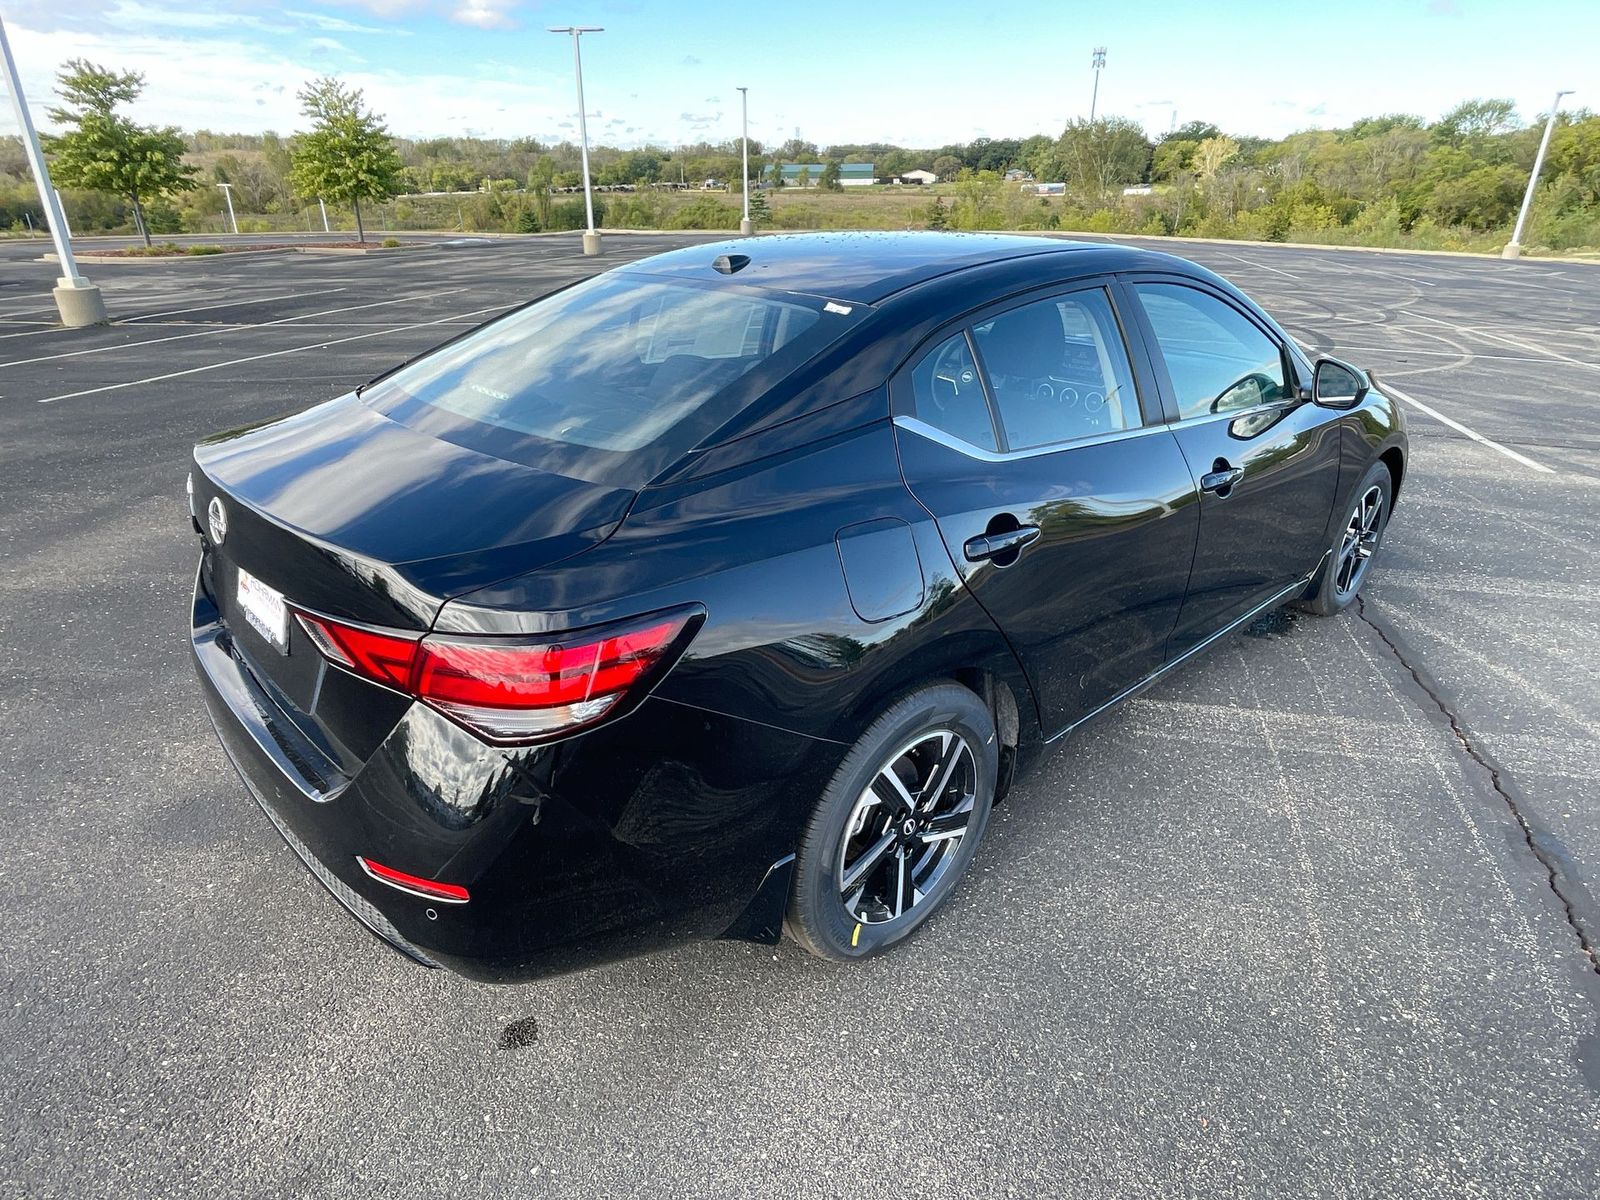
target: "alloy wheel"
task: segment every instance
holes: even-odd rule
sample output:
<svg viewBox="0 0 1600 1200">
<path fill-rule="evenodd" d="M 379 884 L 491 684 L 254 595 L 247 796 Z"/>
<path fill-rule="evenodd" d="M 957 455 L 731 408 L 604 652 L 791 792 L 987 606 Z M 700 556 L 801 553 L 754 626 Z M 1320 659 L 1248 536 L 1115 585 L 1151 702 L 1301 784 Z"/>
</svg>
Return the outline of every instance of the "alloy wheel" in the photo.
<svg viewBox="0 0 1600 1200">
<path fill-rule="evenodd" d="M 1342 538 L 1337 558 L 1334 584 L 1339 596 L 1349 596 L 1358 590 L 1368 570 L 1382 531 L 1384 496 L 1382 488 L 1375 484 L 1368 488 L 1353 511 Z"/>
<path fill-rule="evenodd" d="M 928 897 L 952 865 L 973 816 L 978 778 L 977 763 L 967 739 L 950 729 L 939 729 L 919 734 L 892 754 L 860 795 L 848 819 L 838 858 L 835 883 L 847 913 L 861 924 L 881 924 L 900 919 Z"/>
</svg>

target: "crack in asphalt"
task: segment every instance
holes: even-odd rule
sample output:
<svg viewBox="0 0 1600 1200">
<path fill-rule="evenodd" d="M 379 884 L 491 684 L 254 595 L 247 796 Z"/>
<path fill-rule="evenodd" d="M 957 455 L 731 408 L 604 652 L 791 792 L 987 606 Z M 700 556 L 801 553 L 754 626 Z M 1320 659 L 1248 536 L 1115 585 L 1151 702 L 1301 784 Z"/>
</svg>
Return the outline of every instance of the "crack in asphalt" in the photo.
<svg viewBox="0 0 1600 1200">
<path fill-rule="evenodd" d="M 1397 633 L 1378 617 L 1368 613 L 1364 598 L 1358 595 L 1354 609 L 1361 621 L 1371 628 L 1444 716 L 1465 754 L 1485 772 L 1494 791 L 1498 794 L 1517 823 L 1532 855 L 1545 869 L 1551 891 L 1563 907 L 1566 920 L 1574 933 L 1591 971 L 1600 975 L 1600 950 L 1586 928 L 1586 916 L 1591 918 L 1596 905 L 1581 882 L 1572 876 L 1566 865 L 1570 857 L 1557 838 L 1529 815 L 1528 806 L 1516 795 L 1504 769 L 1475 741 L 1450 703 L 1444 698 L 1442 686 L 1406 652 Z"/>
</svg>

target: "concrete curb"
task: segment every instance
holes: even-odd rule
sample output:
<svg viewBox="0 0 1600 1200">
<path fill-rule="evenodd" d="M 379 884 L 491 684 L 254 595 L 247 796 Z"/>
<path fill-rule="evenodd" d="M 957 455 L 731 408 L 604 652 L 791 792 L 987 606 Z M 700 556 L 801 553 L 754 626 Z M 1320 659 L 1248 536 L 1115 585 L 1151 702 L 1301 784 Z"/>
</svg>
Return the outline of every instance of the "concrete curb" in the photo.
<svg viewBox="0 0 1600 1200">
<path fill-rule="evenodd" d="M 279 246 L 260 249 L 226 249 L 216 254 L 130 255 L 97 254 L 92 251 L 74 255 L 78 263 L 92 265 L 114 265 L 189 262 L 273 254 L 308 254 L 329 256 L 342 255 L 364 255 L 376 253 L 392 253 L 400 250 L 429 248 L 432 243 L 415 242 L 396 247 L 374 246 L 368 249 L 347 247 L 305 246 Z M 59 260 L 54 253 L 47 253 L 34 261 L 55 263 Z"/>
<path fill-rule="evenodd" d="M 194 262 L 225 258 L 255 256 L 259 255 L 296 253 L 298 248 L 286 247 L 278 247 L 269 249 L 226 251 L 218 254 L 146 256 L 128 256 L 96 254 L 92 251 L 73 255 L 78 264 L 114 266 L 118 265 L 159 263 Z M 47 253 L 33 261 L 55 263 L 59 260 L 54 253 Z"/>
<path fill-rule="evenodd" d="M 1498 253 L 1312 243 L 1055 230 L 984 230 L 972 232 L 1007 234 L 1065 240 L 1099 240 L 1113 242 L 1148 242 L 1324 251 L 1348 251 L 1378 255 L 1445 257 L 1481 262 L 1502 261 Z M 263 250 L 225 250 L 228 255 L 272 253 L 362 254 L 433 247 L 448 241 L 464 239 L 498 241 L 583 237 L 583 230 L 544 231 L 533 233 L 395 230 L 373 230 L 374 235 L 428 239 L 395 247 L 375 246 L 369 249 L 322 246 L 311 240 L 304 245 Z M 602 237 L 667 238 L 696 233 L 731 239 L 740 236 L 733 230 L 600 229 Z M 81 262 L 110 265 L 132 262 L 167 262 L 220 257 L 216 255 L 153 257 L 96 257 L 92 250 L 78 256 Z M 1524 255 L 1519 261 L 1600 266 L 1600 257 L 1576 257 L 1568 255 Z M 759 232 L 756 237 L 814 233 L 896 232 L 890 230 L 782 229 Z M 102 238 L 77 238 L 74 243 L 98 240 L 124 240 L 118 235 L 106 235 Z M 46 253 L 38 261 L 55 262 L 54 253 Z M 187 241 L 180 244 L 219 244 Z"/>
<path fill-rule="evenodd" d="M 1236 239 L 1185 237 L 1165 235 L 1115 234 L 1084 231 L 1018 231 L 995 231 L 1061 238 L 1095 238 L 1113 241 L 1155 241 L 1179 244 L 1200 244 L 1311 250 L 1315 251 L 1344 250 L 1374 254 L 1431 256 L 1461 258 L 1476 261 L 1502 261 L 1498 252 L 1482 252 L 1379 247 L 1330 243 L 1299 243 Z M 1524 253 L 1523 257 L 1532 261 L 1600 265 L 1600 257 L 1591 258 L 1551 255 L 1529 255 Z"/>
</svg>

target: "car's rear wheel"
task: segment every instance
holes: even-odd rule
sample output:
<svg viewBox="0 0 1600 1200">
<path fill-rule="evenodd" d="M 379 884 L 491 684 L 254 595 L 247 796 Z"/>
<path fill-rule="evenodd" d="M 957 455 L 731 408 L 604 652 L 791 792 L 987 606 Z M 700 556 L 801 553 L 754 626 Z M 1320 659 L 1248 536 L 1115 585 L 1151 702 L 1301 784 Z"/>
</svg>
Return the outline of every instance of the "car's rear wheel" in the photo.
<svg viewBox="0 0 1600 1200">
<path fill-rule="evenodd" d="M 899 700 L 874 721 L 852 748 L 825 791 L 801 838 L 787 923 L 791 935 L 815 955 L 842 960 L 871 956 L 904 940 L 945 903 L 975 855 L 992 807 L 998 768 L 998 747 L 994 721 L 986 704 L 968 688 L 952 683 L 929 686 Z"/>
<path fill-rule="evenodd" d="M 1355 490 L 1352 505 L 1336 532 L 1316 587 L 1304 601 L 1304 607 L 1319 615 L 1329 616 L 1341 612 L 1351 604 L 1368 578 L 1391 511 L 1394 482 L 1386 465 L 1379 461 L 1371 466 Z"/>
</svg>

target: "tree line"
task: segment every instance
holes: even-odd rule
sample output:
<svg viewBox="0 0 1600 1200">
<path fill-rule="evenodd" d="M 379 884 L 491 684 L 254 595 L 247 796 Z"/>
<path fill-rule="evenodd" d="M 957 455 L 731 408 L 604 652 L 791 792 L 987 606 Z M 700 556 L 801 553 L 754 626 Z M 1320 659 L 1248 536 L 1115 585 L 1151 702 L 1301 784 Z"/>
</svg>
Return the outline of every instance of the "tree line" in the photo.
<svg viewBox="0 0 1600 1200">
<path fill-rule="evenodd" d="M 1343 128 L 1302 131 L 1277 140 L 1231 134 L 1196 120 L 1154 139 L 1125 117 L 1070 121 L 1056 136 L 997 138 L 919 148 L 882 143 L 819 145 L 796 137 L 770 147 L 751 141 L 750 166 L 753 183 L 774 191 L 784 188 L 781 163 L 821 164 L 818 179 L 800 173 L 808 191 L 840 191 L 841 164 L 870 162 L 881 180 L 924 169 L 950 185 L 912 215 L 934 228 L 1072 228 L 1099 231 L 1391 244 L 1450 237 L 1475 245 L 1506 231 L 1516 212 L 1541 133 L 1541 122 L 1525 123 L 1506 99 L 1466 100 L 1432 122 L 1405 113 L 1370 117 Z M 211 228 L 224 200 L 214 183 L 230 184 L 238 211 L 260 217 L 303 214 L 320 200 L 354 214 L 359 237 L 366 236 L 362 206 L 404 196 L 389 208 L 431 219 L 428 196 L 455 196 L 459 223 L 526 231 L 579 227 L 581 206 L 560 196 L 581 184 L 580 150 L 573 142 L 469 137 L 397 138 L 354 90 L 331 78 L 314 79 L 298 93 L 309 129 L 286 138 L 274 133 L 243 135 L 136 125 L 121 110 L 141 92 L 143 78 L 74 59 L 58 75 L 60 104 L 48 112 L 59 131 L 44 138 L 58 185 L 69 191 L 77 231 L 131 227 L 147 235 Z M 671 203 L 650 193 L 654 184 L 696 187 L 711 179 L 739 188 L 740 144 L 734 140 L 669 147 L 591 147 L 594 184 L 626 194 L 601 205 L 613 226 L 727 227 L 738 211 L 709 197 Z M 1600 245 L 1600 117 L 1580 109 L 1558 117 L 1527 243 L 1557 250 Z M 40 221 L 27 187 L 19 143 L 0 141 L 0 227 Z M 1060 199 L 1033 199 L 1008 172 L 1065 185 Z M 756 206 L 763 221 L 777 208 L 762 194 Z"/>
</svg>

